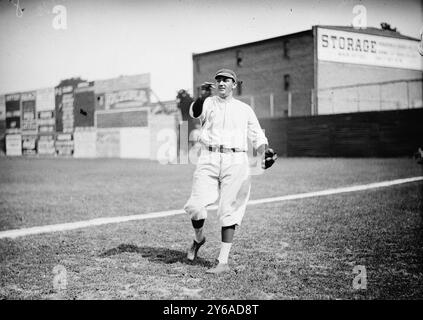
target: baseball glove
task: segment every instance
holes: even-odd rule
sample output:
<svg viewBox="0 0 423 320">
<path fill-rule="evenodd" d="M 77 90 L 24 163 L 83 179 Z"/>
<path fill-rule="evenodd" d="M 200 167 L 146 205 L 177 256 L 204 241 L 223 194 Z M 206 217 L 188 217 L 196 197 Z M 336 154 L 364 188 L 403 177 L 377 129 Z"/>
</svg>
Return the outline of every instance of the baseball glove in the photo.
<svg viewBox="0 0 423 320">
<path fill-rule="evenodd" d="M 268 148 L 265 152 L 264 157 L 262 163 L 262 167 L 263 169 L 267 169 L 271 167 L 273 165 L 277 158 L 277 155 L 275 151 L 274 153 L 274 150 L 270 148 Z"/>
<path fill-rule="evenodd" d="M 415 158 L 418 164 L 423 164 L 423 149 L 422 149 L 419 147 L 417 152 L 414 154 L 414 158 Z"/>
<path fill-rule="evenodd" d="M 215 88 L 214 83 L 210 82 L 206 82 L 208 81 L 205 82 L 201 84 L 201 89 L 210 90 L 211 88 Z"/>
</svg>

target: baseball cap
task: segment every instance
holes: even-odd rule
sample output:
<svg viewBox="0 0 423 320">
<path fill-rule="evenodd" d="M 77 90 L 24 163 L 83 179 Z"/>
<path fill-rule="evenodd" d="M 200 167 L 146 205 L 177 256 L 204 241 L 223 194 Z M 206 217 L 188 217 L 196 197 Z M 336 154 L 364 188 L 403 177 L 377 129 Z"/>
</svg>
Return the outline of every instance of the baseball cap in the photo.
<svg viewBox="0 0 423 320">
<path fill-rule="evenodd" d="M 218 76 L 222 76 L 232 78 L 236 83 L 237 81 L 237 77 L 234 71 L 233 71 L 229 69 L 221 69 L 217 71 L 215 75 L 215 80 Z"/>
</svg>

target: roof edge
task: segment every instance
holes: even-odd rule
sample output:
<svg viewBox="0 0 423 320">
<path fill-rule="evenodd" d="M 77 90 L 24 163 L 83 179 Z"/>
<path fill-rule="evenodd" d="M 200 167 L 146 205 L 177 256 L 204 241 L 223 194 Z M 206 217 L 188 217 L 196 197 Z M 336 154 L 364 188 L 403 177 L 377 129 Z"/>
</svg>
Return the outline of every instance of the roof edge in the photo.
<svg viewBox="0 0 423 320">
<path fill-rule="evenodd" d="M 260 44 L 280 39 L 287 39 L 303 34 L 312 33 L 313 29 L 318 28 L 323 28 L 342 31 L 373 35 L 406 40 L 420 41 L 420 39 L 401 34 L 402 33 L 396 32 L 381 34 L 385 30 L 374 27 L 370 27 L 361 29 L 357 29 L 351 26 L 325 25 L 313 25 L 311 29 L 309 29 L 279 36 L 250 42 L 227 47 L 196 53 L 192 53 L 192 57 L 200 56 L 209 54 L 213 54 L 219 52 L 227 50 L 231 50 L 247 46 Z M 366 29 L 369 29 L 369 32 L 366 32 Z"/>
<path fill-rule="evenodd" d="M 241 44 L 233 46 L 226 47 L 208 51 L 206 51 L 198 53 L 192 53 L 192 56 L 199 56 L 207 54 L 215 53 L 221 51 L 222 51 L 249 46 L 253 44 L 259 44 L 264 43 L 269 41 L 273 41 L 279 39 L 294 37 L 299 35 L 304 34 L 310 33 L 312 36 L 312 29 L 313 28 L 297 32 L 279 36 L 251 42 Z"/>
<path fill-rule="evenodd" d="M 405 35 L 395 31 L 391 31 L 380 29 L 376 27 L 359 28 L 355 28 L 351 26 L 328 25 L 313 25 L 313 27 L 329 29 L 342 31 L 359 33 L 373 35 L 377 36 L 381 36 L 399 39 L 409 40 L 420 41 L 420 39 Z M 371 33 L 365 31 L 367 30 L 368 28 Z M 387 33 L 382 33 L 385 32 Z"/>
</svg>

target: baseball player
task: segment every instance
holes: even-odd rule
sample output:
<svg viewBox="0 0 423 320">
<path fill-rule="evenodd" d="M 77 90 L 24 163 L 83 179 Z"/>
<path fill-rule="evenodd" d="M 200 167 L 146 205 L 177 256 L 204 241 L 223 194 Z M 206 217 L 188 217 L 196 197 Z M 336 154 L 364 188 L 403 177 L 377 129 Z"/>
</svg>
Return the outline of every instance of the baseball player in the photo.
<svg viewBox="0 0 423 320">
<path fill-rule="evenodd" d="M 207 206 L 213 204 L 220 196 L 217 213 L 221 229 L 221 247 L 217 266 L 206 271 L 207 273 L 218 274 L 229 271 L 228 259 L 236 226 L 240 226 L 243 218 L 250 193 L 250 168 L 247 153 L 247 140 L 250 140 L 254 148 L 263 159 L 261 164 L 263 169 L 269 168 L 278 157 L 268 146 L 268 142 L 254 112 L 251 107 L 233 97 L 233 91 L 237 85 L 237 77 L 234 71 L 227 69 L 222 69 L 217 71 L 215 75 L 217 95 L 205 98 L 200 97 L 191 104 L 189 112 L 191 117 L 200 119 L 201 127 L 199 138 L 201 145 L 201 152 L 194 175 L 191 196 L 183 208 L 190 216 L 195 235 L 195 239 L 188 251 L 187 259 L 193 261 L 197 256 L 198 251 L 206 240 L 203 231 L 204 222 L 207 217 Z"/>
</svg>

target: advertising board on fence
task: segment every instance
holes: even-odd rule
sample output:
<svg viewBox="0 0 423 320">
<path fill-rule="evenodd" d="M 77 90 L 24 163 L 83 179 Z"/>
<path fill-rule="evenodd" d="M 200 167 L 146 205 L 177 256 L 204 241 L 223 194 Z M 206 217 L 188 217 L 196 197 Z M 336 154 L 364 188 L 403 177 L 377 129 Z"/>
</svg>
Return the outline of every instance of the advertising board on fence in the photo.
<svg viewBox="0 0 423 320">
<path fill-rule="evenodd" d="M 120 133 L 119 129 L 97 129 L 96 152 L 96 157 L 113 157 L 120 158 Z"/>
<path fill-rule="evenodd" d="M 40 155 L 54 155 L 56 151 L 55 146 L 55 142 L 54 135 L 42 135 L 41 137 L 40 135 L 37 144 L 37 153 Z"/>
<path fill-rule="evenodd" d="M 138 158 L 149 159 L 150 155 L 150 132 L 149 128 L 145 127 L 137 128 L 120 128 L 120 158 Z"/>
<path fill-rule="evenodd" d="M 137 127 L 148 127 L 148 121 L 150 112 L 149 108 L 140 108 L 138 109 L 130 109 L 114 110 L 96 111 L 95 116 L 95 126 L 98 128 L 114 128 Z"/>
<path fill-rule="evenodd" d="M 92 127 L 76 127 L 74 134 L 74 158 L 95 158 L 97 152 L 96 141 L 97 137 L 96 128 Z"/>
<path fill-rule="evenodd" d="M 7 134 L 6 137 L 6 155 L 9 156 L 21 156 L 22 154 L 22 136 L 19 134 Z"/>
<path fill-rule="evenodd" d="M 149 118 L 150 140 L 150 160 L 157 160 L 163 164 L 170 163 L 175 163 L 177 160 L 177 153 L 178 135 L 175 116 L 171 115 L 164 115 L 161 114 L 157 115 L 151 115 Z"/>
<path fill-rule="evenodd" d="M 64 134 L 57 134 L 55 144 L 56 153 L 59 155 L 71 155 L 73 154 L 74 146 L 74 142 L 72 138 L 72 134 L 68 133 Z"/>
<path fill-rule="evenodd" d="M 22 151 L 23 155 L 36 155 L 36 144 L 37 136 L 35 135 L 22 135 Z"/>
</svg>

